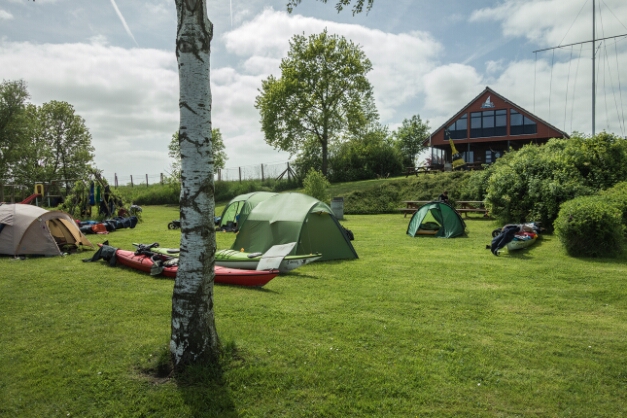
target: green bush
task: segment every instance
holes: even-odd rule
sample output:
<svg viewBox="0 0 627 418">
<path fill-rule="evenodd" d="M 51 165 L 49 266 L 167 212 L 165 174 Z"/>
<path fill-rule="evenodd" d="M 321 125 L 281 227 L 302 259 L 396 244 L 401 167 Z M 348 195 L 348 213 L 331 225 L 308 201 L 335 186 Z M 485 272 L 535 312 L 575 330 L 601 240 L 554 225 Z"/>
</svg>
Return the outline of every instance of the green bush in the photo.
<svg viewBox="0 0 627 418">
<path fill-rule="evenodd" d="M 551 139 L 546 145 L 527 145 L 519 150 L 506 153 L 502 158 L 498 159 L 491 169 L 492 173 L 488 181 L 486 204 L 492 215 L 502 223 L 517 223 L 534 220 L 541 221 L 550 228 L 558 214 L 560 204 L 578 196 L 594 194 L 594 190 L 586 186 L 584 180 L 576 168 L 564 158 L 563 151 L 567 141 Z"/>
<path fill-rule="evenodd" d="M 326 178 L 321 171 L 318 171 L 313 168 L 311 168 L 303 181 L 304 193 L 317 199 L 323 202 L 329 202 L 329 198 L 328 189 L 330 185 L 329 181 Z"/>
<path fill-rule="evenodd" d="M 492 215 L 504 223 L 537 220 L 550 227 L 556 219 L 561 204 L 578 196 L 591 195 L 627 179 L 627 140 L 604 132 L 592 137 L 586 137 L 575 133 L 571 139 L 552 139 L 544 145 L 527 145 L 517 151 L 511 151 L 495 163 L 487 187 L 486 203 Z"/>
<path fill-rule="evenodd" d="M 372 214 L 389 213 L 394 212 L 396 208 L 401 207 L 399 202 L 403 200 L 400 193 L 401 186 L 397 183 L 387 182 L 365 190 L 348 193 L 344 201 L 344 212 L 348 214 Z"/>
<path fill-rule="evenodd" d="M 627 239 L 627 182 L 622 182 L 617 184 L 613 187 L 609 189 L 604 190 L 599 193 L 602 199 L 615 206 L 622 214 L 622 223 L 625 228 L 626 237 Z"/>
<path fill-rule="evenodd" d="M 601 196 L 582 196 L 566 202 L 562 205 L 555 223 L 555 232 L 569 255 L 576 257 L 612 257 L 622 254 L 624 241 L 624 226 L 622 222 L 622 212 L 614 205 L 609 203 Z"/>
</svg>

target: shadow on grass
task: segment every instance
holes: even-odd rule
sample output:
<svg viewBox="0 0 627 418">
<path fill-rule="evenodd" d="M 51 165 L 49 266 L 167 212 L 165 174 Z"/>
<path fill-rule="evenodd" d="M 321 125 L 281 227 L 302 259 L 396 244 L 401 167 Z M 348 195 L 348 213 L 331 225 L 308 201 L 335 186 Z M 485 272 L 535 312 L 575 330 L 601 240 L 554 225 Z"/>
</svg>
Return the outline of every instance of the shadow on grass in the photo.
<svg viewBox="0 0 627 418">
<path fill-rule="evenodd" d="M 165 349 L 160 352 L 156 365 L 149 369 L 144 370 L 144 374 L 156 384 L 168 381 L 175 385 L 191 415 L 196 418 L 235 418 L 239 416 L 236 410 L 235 404 L 230 393 L 228 383 L 224 377 L 224 370 L 236 362 L 241 362 L 237 348 L 234 343 L 228 343 L 221 347 L 221 354 L 217 365 L 211 363 L 188 366 L 183 372 L 174 374 L 169 350 Z"/>
</svg>

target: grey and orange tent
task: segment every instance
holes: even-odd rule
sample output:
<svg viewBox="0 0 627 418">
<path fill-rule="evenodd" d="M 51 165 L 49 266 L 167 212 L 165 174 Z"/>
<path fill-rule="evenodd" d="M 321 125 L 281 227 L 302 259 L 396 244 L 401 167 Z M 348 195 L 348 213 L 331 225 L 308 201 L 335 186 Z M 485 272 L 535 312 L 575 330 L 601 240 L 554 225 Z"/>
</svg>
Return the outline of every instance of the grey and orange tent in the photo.
<svg viewBox="0 0 627 418">
<path fill-rule="evenodd" d="M 24 255 L 58 256 L 63 254 L 65 246 L 72 246 L 76 247 L 83 246 L 94 247 L 81 232 L 74 221 L 67 213 L 60 211 L 48 211 L 36 206 L 21 204 L 5 204 L 0 206 L 0 255 L 18 256 Z"/>
</svg>

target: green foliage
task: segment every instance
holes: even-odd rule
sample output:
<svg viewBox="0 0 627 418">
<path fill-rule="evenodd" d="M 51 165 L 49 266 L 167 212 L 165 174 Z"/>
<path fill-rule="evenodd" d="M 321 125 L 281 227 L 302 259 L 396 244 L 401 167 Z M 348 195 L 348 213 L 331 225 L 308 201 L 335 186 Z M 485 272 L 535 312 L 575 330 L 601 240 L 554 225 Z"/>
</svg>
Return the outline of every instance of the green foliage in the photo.
<svg viewBox="0 0 627 418">
<path fill-rule="evenodd" d="M 475 194 L 474 190 L 468 186 L 469 181 L 476 172 L 468 172 L 460 171 L 427 175 L 422 175 L 405 179 L 393 179 L 335 185 L 331 186 L 331 193 L 335 196 L 344 196 L 344 214 L 369 214 L 392 213 L 397 209 L 405 206 L 401 201 L 408 200 L 435 200 L 444 190 L 448 190 L 451 204 L 458 200 L 482 200 L 480 195 Z"/>
<path fill-rule="evenodd" d="M 329 196 L 328 189 L 330 185 L 329 182 L 321 171 L 318 171 L 312 168 L 308 173 L 303 181 L 304 193 L 317 199 L 323 202 L 329 202 Z"/>
<path fill-rule="evenodd" d="M 345 142 L 338 144 L 333 149 L 333 155 L 330 159 L 329 181 L 334 182 L 354 181 L 401 175 L 403 170 L 402 155 L 395 146 L 386 126 L 375 123 L 368 127 L 364 133 Z"/>
<path fill-rule="evenodd" d="M 29 96 L 26 86 L 26 83 L 22 80 L 17 81 L 3 81 L 0 84 L 0 184 L 4 183 L 13 176 L 13 171 L 23 154 L 22 149 L 22 144 L 26 141 L 27 137 L 26 133 L 29 125 L 29 119 L 26 113 L 27 100 Z"/>
<path fill-rule="evenodd" d="M 627 182 L 622 182 L 617 184 L 613 187 L 600 192 L 599 195 L 603 200 L 615 207 L 622 213 L 622 225 L 624 226 L 625 236 L 627 240 Z"/>
<path fill-rule="evenodd" d="M 181 174 L 181 156 L 179 136 L 178 130 L 172 136 L 168 148 L 168 156 L 174 160 L 171 166 L 168 178 L 168 182 L 172 182 L 176 183 L 180 182 Z M 212 136 L 211 143 L 214 159 L 214 171 L 225 168 L 226 161 L 228 158 L 226 154 L 223 138 L 219 128 L 214 128 L 212 131 Z"/>
<path fill-rule="evenodd" d="M 163 184 L 155 184 L 148 186 L 122 186 L 117 189 L 126 201 L 132 202 L 139 205 L 174 205 L 178 207 L 179 203 L 181 186 L 179 182 L 167 181 Z M 217 181 L 214 183 L 215 191 L 215 202 L 227 202 L 237 195 L 257 191 L 268 191 L 279 192 L 285 190 L 291 190 L 298 187 L 297 179 L 277 181 L 273 179 L 268 179 L 263 181 L 257 180 L 249 180 L 238 182 Z"/>
<path fill-rule="evenodd" d="M 467 177 L 462 181 L 462 185 L 457 192 L 456 200 L 484 201 L 486 195 L 490 177 L 493 173 L 494 165 L 486 166 L 484 170 L 470 171 Z"/>
<path fill-rule="evenodd" d="M 546 225 L 550 227 L 557 216 L 560 204 L 577 196 L 592 194 L 593 190 L 585 186 L 582 177 L 575 167 L 564 158 L 563 150 L 566 145 L 566 141 L 553 139 L 543 146 L 533 145 L 526 145 L 520 150 L 507 153 L 495 162 L 488 184 L 486 199 L 486 204 L 491 214 L 503 223 L 533 221 L 541 221 Z"/>
<path fill-rule="evenodd" d="M 281 78 L 270 77 L 262 82 L 260 94 L 256 99 L 255 106 L 260 112 L 262 129 L 267 143 L 275 148 L 295 154 L 314 143 L 320 148 L 321 166 L 316 168 L 327 174 L 327 159 L 330 144 L 349 133 L 356 133 L 369 123 L 377 119 L 377 115 L 371 86 L 365 75 L 372 69 L 372 65 L 359 46 L 343 37 L 328 34 L 326 30 L 322 33 L 308 37 L 296 34 L 290 41 L 290 49 L 287 57 L 281 61 Z"/>
<path fill-rule="evenodd" d="M 403 166 L 407 166 L 412 167 L 416 165 L 416 157 L 421 151 L 425 149 L 424 141 L 428 139 L 430 134 L 430 128 L 427 122 L 422 122 L 420 115 L 415 115 L 410 119 L 404 119 L 401 128 L 400 126 L 394 134 L 394 136 L 397 142 L 397 146 L 403 157 Z"/>
<path fill-rule="evenodd" d="M 614 205 L 609 203 L 600 196 L 582 196 L 566 202 L 562 205 L 555 223 L 555 232 L 569 255 L 576 257 L 613 257 L 621 254 L 623 250 L 625 226 L 622 222 L 622 212 Z"/>
<path fill-rule="evenodd" d="M 604 132 L 591 138 L 583 137 L 577 134 L 570 140 L 553 139 L 543 146 L 528 145 L 517 151 L 509 152 L 495 163 L 489 180 L 486 201 L 492 215 L 504 222 L 541 221 L 550 228 L 556 218 L 561 204 L 576 197 L 594 194 L 598 191 L 612 186 L 618 182 L 627 180 L 627 140 Z"/>
<path fill-rule="evenodd" d="M 24 81 L 5 81 L 0 84 L 0 184 L 8 180 L 32 188 L 36 182 L 47 182 L 62 179 L 66 180 L 65 188 L 70 189 L 73 181 L 86 178 L 92 169 L 94 147 L 91 143 L 91 136 L 83 118 L 76 114 L 72 105 L 62 101 L 51 101 L 38 106 L 26 102 L 29 97 Z"/>
<path fill-rule="evenodd" d="M 106 213 L 100 213 L 98 201 L 94 207 L 89 202 L 90 184 L 87 180 L 82 180 L 74 182 L 71 190 L 67 195 L 62 203 L 58 205 L 57 209 L 69 213 L 73 218 L 85 220 L 87 219 L 102 220 L 111 217 Z M 131 199 L 126 199 L 120 191 L 114 188 L 109 188 L 109 198 L 114 204 L 117 209 L 124 208 L 129 209 L 133 202 Z M 99 183 L 102 191 L 108 183 L 101 177 L 99 172 L 96 172 L 96 176 L 95 185 Z M 142 212 L 133 214 L 142 222 Z M 112 215 L 117 216 L 117 211 Z"/>
<path fill-rule="evenodd" d="M 397 183 L 384 182 L 375 186 L 365 190 L 352 192 L 347 195 L 344 200 L 344 213 L 349 214 L 369 214 L 390 213 L 394 212 L 396 208 L 400 207 L 401 195 L 401 186 Z"/>
<path fill-rule="evenodd" d="M 577 133 L 569 140 L 567 140 L 564 149 L 564 159 L 575 167 L 583 179 L 584 185 L 594 190 L 601 190 L 609 188 L 619 182 L 627 180 L 627 139 L 606 132 L 602 132 L 593 137 L 587 137 Z"/>
<path fill-rule="evenodd" d="M 361 13 L 366 2 L 366 0 L 356 0 L 352 10 L 353 15 Z M 337 2 L 335 7 L 338 13 L 342 11 L 344 7 L 351 4 L 352 0 L 341 0 Z M 287 4 L 287 9 L 290 14 L 296 6 L 300 4 L 302 0 L 289 0 Z M 367 0 L 367 4 L 366 8 L 369 12 L 374 4 L 374 0 Z M 322 2 L 327 4 L 327 0 L 317 0 Z"/>
<path fill-rule="evenodd" d="M 345 183 L 335 183 L 328 186 L 328 196 L 344 196 L 344 210 L 345 214 L 365 214 L 390 213 L 403 206 L 402 200 L 434 200 L 444 190 L 448 190 L 451 201 L 462 200 L 482 200 L 484 192 L 475 180 L 488 175 L 482 171 L 471 172 L 463 171 L 456 171 L 405 178 L 394 178 Z M 238 182 L 215 181 L 215 202 L 227 202 L 237 195 L 257 191 L 265 191 L 278 192 L 297 189 L 299 184 L 297 179 L 276 181 L 272 179 L 264 181 L 254 180 Z M 125 200 L 140 205 L 159 204 L 179 205 L 180 187 L 179 183 L 166 183 L 165 185 L 135 186 L 122 186 L 117 189 Z"/>
</svg>

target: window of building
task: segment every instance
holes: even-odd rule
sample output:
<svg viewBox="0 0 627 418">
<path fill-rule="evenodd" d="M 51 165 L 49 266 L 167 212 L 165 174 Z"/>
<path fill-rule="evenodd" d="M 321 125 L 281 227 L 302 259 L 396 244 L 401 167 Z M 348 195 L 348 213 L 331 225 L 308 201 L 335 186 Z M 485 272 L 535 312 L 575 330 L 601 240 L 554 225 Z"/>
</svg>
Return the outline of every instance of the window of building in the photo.
<svg viewBox="0 0 627 418">
<path fill-rule="evenodd" d="M 505 136 L 507 132 L 506 119 L 507 111 L 504 109 L 500 110 L 494 110 L 479 112 L 471 112 L 471 129 L 470 136 L 471 138 Z"/>
<path fill-rule="evenodd" d="M 474 151 L 462 151 L 461 154 L 463 160 L 468 163 L 469 162 L 474 162 Z"/>
<path fill-rule="evenodd" d="M 451 139 L 467 139 L 467 124 L 468 118 L 466 113 L 454 122 L 448 127 L 448 131 Z"/>
<path fill-rule="evenodd" d="M 485 162 L 486 164 L 490 164 L 496 161 L 496 159 L 500 158 L 502 152 L 498 151 L 494 151 L 490 149 L 489 149 L 487 150 L 486 151 L 485 158 Z"/>
<path fill-rule="evenodd" d="M 513 109 L 510 109 L 510 135 L 537 134 L 537 123 L 527 116 L 520 113 Z"/>
</svg>

